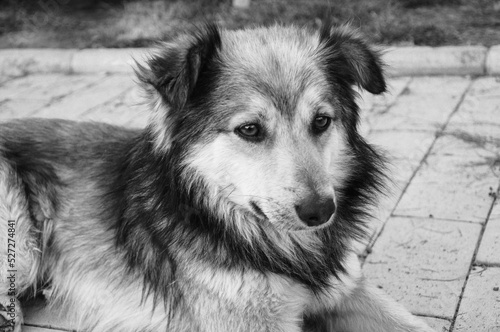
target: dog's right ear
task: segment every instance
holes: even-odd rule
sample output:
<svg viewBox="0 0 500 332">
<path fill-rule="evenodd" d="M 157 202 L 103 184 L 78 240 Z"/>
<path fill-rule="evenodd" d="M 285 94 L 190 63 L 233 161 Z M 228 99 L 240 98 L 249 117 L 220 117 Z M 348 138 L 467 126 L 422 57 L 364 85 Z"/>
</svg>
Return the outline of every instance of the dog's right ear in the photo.
<svg viewBox="0 0 500 332">
<path fill-rule="evenodd" d="M 201 75 L 215 57 L 221 46 L 221 38 L 219 28 L 213 24 L 208 24 L 204 27 L 197 29 L 194 33 L 181 36 L 170 42 L 163 43 L 158 51 L 149 58 L 144 66 L 137 63 L 136 74 L 142 85 L 153 108 L 154 116 L 152 126 L 157 138 L 161 138 L 159 144 L 164 148 L 169 146 L 171 134 L 170 129 L 175 114 L 183 110 L 195 91 Z"/>
</svg>

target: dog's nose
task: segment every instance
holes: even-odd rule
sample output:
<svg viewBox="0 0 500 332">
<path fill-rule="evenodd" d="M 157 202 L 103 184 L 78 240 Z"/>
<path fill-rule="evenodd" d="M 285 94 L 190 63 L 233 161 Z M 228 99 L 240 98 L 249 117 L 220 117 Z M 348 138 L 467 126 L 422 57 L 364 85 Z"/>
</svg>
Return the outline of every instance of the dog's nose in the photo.
<svg viewBox="0 0 500 332">
<path fill-rule="evenodd" d="M 297 214 L 302 221 L 309 226 L 317 226 L 326 223 L 332 216 L 335 212 L 336 207 L 335 205 L 334 198 L 330 196 L 326 197 L 321 197 L 317 195 L 311 195 L 301 201 L 298 205 L 295 205 L 295 209 Z"/>
</svg>

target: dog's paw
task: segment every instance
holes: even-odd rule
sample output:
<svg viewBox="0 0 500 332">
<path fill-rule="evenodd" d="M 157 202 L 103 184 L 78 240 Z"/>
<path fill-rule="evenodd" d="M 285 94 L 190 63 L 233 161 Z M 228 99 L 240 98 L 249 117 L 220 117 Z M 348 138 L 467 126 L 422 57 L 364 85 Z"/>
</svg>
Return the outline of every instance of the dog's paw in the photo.
<svg viewBox="0 0 500 332">
<path fill-rule="evenodd" d="M 12 302 L 7 298 L 2 298 L 0 304 L 0 332 L 21 332 L 22 316 L 20 308 L 20 303 L 15 298 Z"/>
</svg>

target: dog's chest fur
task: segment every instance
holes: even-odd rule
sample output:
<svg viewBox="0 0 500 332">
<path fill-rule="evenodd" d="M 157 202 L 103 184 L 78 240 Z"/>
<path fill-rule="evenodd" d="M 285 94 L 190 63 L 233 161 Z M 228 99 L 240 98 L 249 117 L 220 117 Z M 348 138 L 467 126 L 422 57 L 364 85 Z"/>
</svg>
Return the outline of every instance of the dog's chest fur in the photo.
<svg viewBox="0 0 500 332">
<path fill-rule="evenodd" d="M 347 273 L 340 274 L 338 278 L 331 276 L 329 280 L 329 285 L 320 292 L 315 293 L 310 289 L 302 284 L 290 278 L 276 274 L 245 270 L 239 271 L 216 269 L 202 263 L 186 265 L 182 271 L 182 285 L 179 285 L 186 299 L 194 310 L 192 314 L 219 318 L 211 322 L 215 326 L 207 326 L 207 331 L 217 331 L 231 326 L 234 330 L 243 331 L 277 331 L 298 332 L 302 331 L 304 317 L 329 310 L 333 310 L 340 300 L 351 293 L 360 277 L 359 263 L 356 256 L 352 253 L 346 260 Z"/>
</svg>

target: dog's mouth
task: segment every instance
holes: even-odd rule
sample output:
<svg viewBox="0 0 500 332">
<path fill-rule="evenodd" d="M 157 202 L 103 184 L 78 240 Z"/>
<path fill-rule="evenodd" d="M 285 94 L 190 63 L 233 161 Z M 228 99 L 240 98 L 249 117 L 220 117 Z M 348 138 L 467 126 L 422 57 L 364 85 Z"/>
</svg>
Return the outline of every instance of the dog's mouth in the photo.
<svg viewBox="0 0 500 332">
<path fill-rule="evenodd" d="M 282 221 L 278 223 L 273 223 L 275 227 L 286 231 L 301 232 L 315 231 L 316 230 L 327 227 L 332 224 L 335 217 L 334 213 L 329 220 L 323 223 L 316 225 L 307 225 L 299 221 L 295 220 L 291 221 L 287 219 Z M 250 201 L 251 212 L 258 218 L 262 220 L 270 221 L 269 217 L 267 216 L 255 201 Z"/>
<path fill-rule="evenodd" d="M 314 233 L 322 229 L 328 228 L 329 227 L 333 224 L 335 219 L 335 215 L 332 215 L 330 219 L 324 223 L 312 226 L 306 225 L 302 223 L 298 223 L 293 226 L 289 231 L 290 231 L 296 234 L 307 234 Z"/>
<path fill-rule="evenodd" d="M 284 223 L 288 226 L 280 225 L 289 230 L 302 231 L 313 230 L 322 228 L 327 227 L 332 224 L 335 218 L 336 214 L 335 212 L 326 222 L 314 224 L 310 224 L 308 225 L 302 222 L 298 221 L 290 223 Z M 254 215 L 263 220 L 269 220 L 268 216 L 267 216 L 255 201 L 250 201 L 251 212 L 252 211 Z"/>
</svg>

